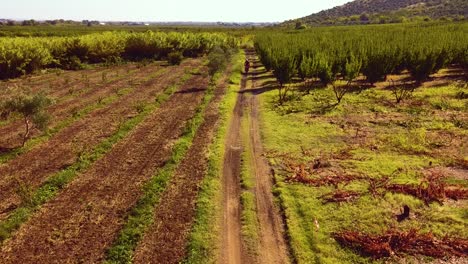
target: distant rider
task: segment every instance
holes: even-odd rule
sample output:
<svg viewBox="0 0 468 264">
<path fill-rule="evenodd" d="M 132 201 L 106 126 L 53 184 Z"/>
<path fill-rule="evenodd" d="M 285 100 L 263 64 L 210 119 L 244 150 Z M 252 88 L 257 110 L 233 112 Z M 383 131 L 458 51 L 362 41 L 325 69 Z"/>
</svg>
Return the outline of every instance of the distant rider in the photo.
<svg viewBox="0 0 468 264">
<path fill-rule="evenodd" d="M 246 59 L 244 65 L 245 69 L 245 73 L 248 74 L 250 67 L 250 63 L 248 59 Z"/>
</svg>

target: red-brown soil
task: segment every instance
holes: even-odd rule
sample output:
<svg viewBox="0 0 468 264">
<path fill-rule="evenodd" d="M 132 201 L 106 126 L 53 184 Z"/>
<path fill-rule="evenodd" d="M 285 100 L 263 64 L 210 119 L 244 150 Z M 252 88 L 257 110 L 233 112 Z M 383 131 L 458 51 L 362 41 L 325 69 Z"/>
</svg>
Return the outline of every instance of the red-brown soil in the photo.
<svg viewBox="0 0 468 264">
<path fill-rule="evenodd" d="M 104 84 L 103 83 L 97 84 L 92 83 L 89 90 L 84 89 L 84 85 L 72 89 L 83 88 L 82 92 L 78 92 L 74 95 L 51 106 L 47 110 L 51 117 L 50 118 L 51 121 L 49 125 L 52 128 L 61 121 L 73 115 L 73 112 L 80 110 L 88 105 L 98 102 L 98 100 L 103 99 L 115 93 L 116 89 L 129 87 L 128 82 L 128 78 L 122 77 Z M 1 127 L 0 128 L 0 147 L 7 148 L 14 148 L 20 146 L 21 140 L 20 133 L 24 133 L 24 126 L 21 120 L 17 120 Z M 160 67 L 155 65 L 143 68 L 132 75 L 132 78 L 143 79 L 150 74 L 160 69 Z M 58 96 L 66 96 L 68 89 L 62 89 L 58 91 L 63 94 Z M 32 136 L 37 135 L 38 131 L 33 131 Z"/>
<path fill-rule="evenodd" d="M 256 58 L 254 51 L 247 51 L 247 55 L 250 61 L 254 62 L 252 74 L 252 87 L 247 87 L 247 75 L 242 76 L 241 91 L 238 96 L 233 116 L 228 132 L 223 172 L 224 178 L 224 222 L 222 234 L 222 242 L 221 263 L 289 263 L 288 249 L 284 237 L 283 223 L 279 210 L 275 205 L 272 192 L 273 182 L 268 165 L 263 157 L 263 149 L 261 144 L 257 96 L 259 89 L 256 88 L 256 66 L 255 62 Z M 260 256 L 250 256 L 242 242 L 241 233 L 240 176 L 242 145 L 240 138 L 241 119 L 243 114 L 249 114 L 251 121 L 249 125 L 249 137 L 250 143 L 245 151 L 249 151 L 253 159 L 250 163 L 255 174 L 255 194 L 259 232 L 258 251 Z M 245 93 L 253 93 L 248 99 Z"/>
<path fill-rule="evenodd" d="M 223 203 L 223 222 L 221 252 L 221 263 L 236 264 L 243 263 L 247 263 L 248 257 L 245 250 L 242 245 L 241 234 L 241 229 L 240 184 L 240 173 L 242 146 L 240 136 L 241 119 L 245 102 L 245 97 L 243 93 L 239 93 L 236 102 L 232 119 L 229 125 L 225 145 L 225 151 L 223 165 L 223 192 L 224 196 Z M 241 91 L 245 89 L 247 79 L 244 74 L 241 81 Z"/>
<path fill-rule="evenodd" d="M 186 255 L 186 242 L 193 220 L 195 213 L 196 200 L 200 184 L 206 174 L 207 162 L 206 152 L 211 141 L 219 119 L 219 102 L 225 92 L 226 86 L 226 77 L 224 77 L 215 91 L 215 96 L 206 109 L 204 115 L 204 121 L 198 130 L 192 144 L 185 157 L 177 169 L 168 187 L 164 193 L 155 211 L 154 222 L 136 249 L 134 260 L 135 263 L 180 263 Z"/>
<path fill-rule="evenodd" d="M 134 71 L 138 66 L 134 64 L 125 64 L 127 65 L 122 65 L 106 67 L 97 67 L 93 69 L 89 69 L 77 71 L 64 71 L 59 74 L 52 73 L 32 75 L 0 82 L 0 99 L 7 95 L 1 91 L 8 87 L 14 87 L 27 89 L 34 93 L 39 92 L 43 92 L 49 96 L 56 98 L 59 98 L 68 93 L 69 93 L 70 89 L 75 91 L 86 86 L 85 84 L 83 76 L 87 76 L 88 79 L 91 86 L 95 86 L 102 83 L 102 76 L 104 73 L 111 82 L 117 80 L 127 72 Z M 119 76 L 115 75 L 119 72 Z"/>
<path fill-rule="evenodd" d="M 127 118 L 137 114 L 134 105 L 139 102 L 143 102 L 147 103 L 153 101 L 156 94 L 161 92 L 165 88 L 177 82 L 188 68 L 195 67 L 201 63 L 197 60 L 172 69 L 171 74 L 167 74 L 151 80 L 136 88 L 130 93 L 104 108 L 94 111 L 84 118 L 78 121 L 61 131 L 48 141 L 26 153 L 7 163 L 0 166 L 0 208 L 0 219 L 4 219 L 9 213 L 21 203 L 20 197 L 16 193 L 18 180 L 33 189 L 34 189 L 45 181 L 48 176 L 61 170 L 74 163 L 78 157 L 80 153 L 85 153 L 90 150 L 97 144 L 113 134 L 118 128 L 119 124 Z"/>
<path fill-rule="evenodd" d="M 153 175 L 157 168 L 163 165 L 168 160 L 173 142 L 182 134 L 186 121 L 192 117 L 204 94 L 204 89 L 208 83 L 207 77 L 196 76 L 179 90 L 187 92 L 177 93 L 153 113 L 126 138 L 114 146 L 111 152 L 95 163 L 93 167 L 78 177 L 61 193 L 54 199 L 47 204 L 5 244 L 1 251 L 4 263 L 94 263 L 101 262 L 105 256 L 105 250 L 109 247 L 121 228 L 129 211 L 135 204 L 140 196 L 142 185 Z"/>
</svg>

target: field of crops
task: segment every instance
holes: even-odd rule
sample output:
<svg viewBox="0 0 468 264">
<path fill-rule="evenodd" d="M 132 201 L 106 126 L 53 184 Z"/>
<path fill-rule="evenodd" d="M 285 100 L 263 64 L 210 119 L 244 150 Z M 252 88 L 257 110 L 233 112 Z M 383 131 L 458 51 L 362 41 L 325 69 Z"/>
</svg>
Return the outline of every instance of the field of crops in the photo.
<svg viewBox="0 0 468 264">
<path fill-rule="evenodd" d="M 464 263 L 468 257 L 468 23 L 426 23 L 422 24 L 321 27 L 299 30 L 271 29 L 169 29 L 133 30 L 129 27 L 101 27 L 105 31 L 80 26 L 51 28 L 31 27 L 0 28 L 0 72 L 0 263 L 331 263 Z M 246 59 L 250 60 L 250 68 L 241 68 Z"/>
<path fill-rule="evenodd" d="M 325 85 L 339 79 L 352 83 L 361 73 L 365 78 L 370 85 L 385 80 L 389 74 L 398 74 L 408 70 L 413 79 L 420 82 L 428 78 L 432 74 L 445 67 L 452 65 L 466 69 L 468 64 L 468 23 L 440 25 L 406 25 L 384 26 L 318 28 L 304 32 L 270 33 L 260 34 L 256 39 L 256 47 L 262 62 L 268 70 L 272 69 L 279 82 L 286 83 L 297 75 L 304 79 L 318 78 Z"/>
<path fill-rule="evenodd" d="M 84 68 L 83 63 L 116 63 L 128 60 L 159 59 L 165 59 L 175 63 L 179 61 L 184 57 L 196 57 L 205 54 L 215 46 L 226 47 L 233 47 L 237 46 L 237 40 L 224 34 L 210 33 L 156 33 L 149 31 L 145 33 L 112 32 L 98 33 L 75 37 L 56 37 L 34 38 L 21 37 L 17 38 L 0 38 L 0 79 L 13 78 L 46 68 L 75 69 Z"/>
<path fill-rule="evenodd" d="M 266 33 L 257 35 L 255 46 L 259 55 L 258 66 L 253 78 L 261 95 L 261 116 L 263 143 L 277 182 L 275 190 L 283 208 L 292 257 L 298 263 L 431 263 L 436 259 L 442 263 L 466 263 L 468 240 L 467 228 L 468 132 L 467 70 L 468 66 L 468 28 L 466 24 L 430 25 L 320 28 L 305 31 Z"/>
<path fill-rule="evenodd" d="M 201 181 L 206 161 L 200 158 L 210 143 L 219 116 L 217 106 L 222 98 L 230 71 L 226 65 L 237 44 L 235 40 L 222 34 L 148 33 L 105 33 L 73 38 L 0 38 L 2 54 L 2 77 L 11 79 L 0 83 L 0 97 L 2 108 L 2 119 L 0 123 L 0 236 L 2 263 L 100 262 L 105 261 L 121 263 L 127 261 L 138 251 L 137 246 L 158 247 L 142 241 L 144 232 L 163 216 L 153 215 L 159 202 L 171 210 L 178 206 L 162 195 L 167 185 L 180 189 L 192 187 L 196 198 L 197 182 Z M 183 260 L 187 230 L 179 226 L 171 231 L 163 230 L 158 234 L 178 234 L 181 243 L 172 245 L 166 252 L 152 250 L 144 256 L 154 259 L 169 258 Z M 197 179 L 191 176 L 191 181 L 185 185 L 170 184 L 175 176 L 185 170 L 201 172 Z M 76 71 L 66 71 L 70 63 L 83 65 L 83 69 Z M 180 60 L 173 64 L 170 53 L 179 53 Z M 194 202 L 188 201 L 184 213 L 188 213 Z M 181 223 L 190 223 L 191 218 L 177 220 Z M 182 252 L 177 256 L 172 253 L 173 249 Z M 165 241 L 160 237 L 150 242 Z M 28 73 L 21 78 L 11 78 Z M 41 68 L 49 68 L 40 73 Z"/>
</svg>

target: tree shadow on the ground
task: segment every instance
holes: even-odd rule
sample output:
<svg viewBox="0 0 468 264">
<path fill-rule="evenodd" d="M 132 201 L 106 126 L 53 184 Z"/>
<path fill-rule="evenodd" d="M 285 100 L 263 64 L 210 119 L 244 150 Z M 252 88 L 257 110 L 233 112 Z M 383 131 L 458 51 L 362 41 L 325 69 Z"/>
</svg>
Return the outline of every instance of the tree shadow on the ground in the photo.
<svg viewBox="0 0 468 264">
<path fill-rule="evenodd" d="M 176 94 L 182 94 L 195 93 L 202 92 L 208 90 L 205 88 L 192 88 L 184 90 L 180 91 L 177 91 Z"/>
<path fill-rule="evenodd" d="M 15 150 L 16 149 L 18 148 L 4 147 L 0 146 L 0 155 L 9 153 Z"/>
<path fill-rule="evenodd" d="M 248 80 L 255 81 L 259 81 L 267 79 L 271 79 L 273 77 L 270 75 L 262 75 L 258 74 L 258 71 L 257 74 L 253 75 L 248 77 Z"/>
<path fill-rule="evenodd" d="M 266 81 L 265 83 L 264 81 L 262 86 L 251 89 L 245 89 L 238 92 L 242 94 L 244 94 L 245 93 L 257 95 L 273 90 L 277 89 L 279 87 L 276 81 Z"/>
<path fill-rule="evenodd" d="M 321 105 L 313 108 L 309 111 L 309 114 L 314 115 L 322 115 L 330 112 L 334 110 L 339 104 L 340 103 L 334 102 L 336 103 L 331 103 L 327 102 L 327 103 Z"/>
</svg>

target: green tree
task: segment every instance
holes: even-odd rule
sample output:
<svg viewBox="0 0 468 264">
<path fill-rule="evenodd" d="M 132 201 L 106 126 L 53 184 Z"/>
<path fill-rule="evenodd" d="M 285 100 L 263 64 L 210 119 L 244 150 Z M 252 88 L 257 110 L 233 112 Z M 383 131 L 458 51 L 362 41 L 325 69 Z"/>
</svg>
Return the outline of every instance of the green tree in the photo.
<svg viewBox="0 0 468 264">
<path fill-rule="evenodd" d="M 4 102 L 2 106 L 2 110 L 4 117 L 12 113 L 17 113 L 21 115 L 24 121 L 25 131 L 22 135 L 22 148 L 25 144 L 29 138 L 31 130 L 35 128 L 43 131 L 47 129 L 49 118 L 48 114 L 45 112 L 45 108 L 51 103 L 51 100 L 43 94 L 37 94 L 33 96 L 27 95 L 19 95 L 12 98 Z"/>
<path fill-rule="evenodd" d="M 351 89 L 351 85 L 354 79 L 359 76 L 360 71 L 362 66 L 362 61 L 358 58 L 356 57 L 352 54 L 350 54 L 347 59 L 344 67 L 343 78 L 346 82 L 346 85 L 338 85 L 334 83 L 336 82 L 332 82 L 332 87 L 336 98 L 338 103 L 339 104 L 346 93 L 348 93 Z"/>
<path fill-rule="evenodd" d="M 279 103 L 282 104 L 285 100 L 290 87 L 284 84 L 288 84 L 297 73 L 296 64 L 296 59 L 289 54 L 282 54 L 273 59 L 273 74 L 277 80 L 280 85 L 278 89 L 279 93 Z"/>
<path fill-rule="evenodd" d="M 215 46 L 208 55 L 208 65 L 209 74 L 212 76 L 217 72 L 224 70 L 226 68 L 228 60 L 228 53 L 227 55 L 221 47 Z"/>
</svg>

